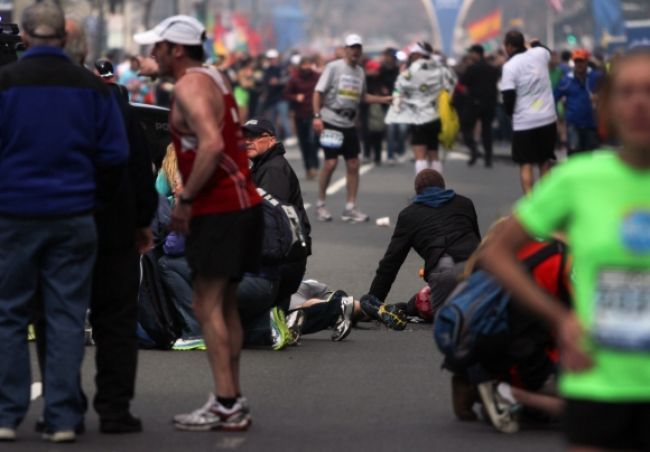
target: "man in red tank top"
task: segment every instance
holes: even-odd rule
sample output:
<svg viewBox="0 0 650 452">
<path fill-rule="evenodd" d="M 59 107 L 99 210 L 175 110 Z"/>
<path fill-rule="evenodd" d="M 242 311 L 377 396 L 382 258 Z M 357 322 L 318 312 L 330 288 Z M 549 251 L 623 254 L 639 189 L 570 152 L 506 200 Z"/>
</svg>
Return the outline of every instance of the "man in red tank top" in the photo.
<svg viewBox="0 0 650 452">
<path fill-rule="evenodd" d="M 177 429 L 194 431 L 217 430 L 246 430 L 250 424 L 250 415 L 247 403 L 241 392 L 239 380 L 239 359 L 243 338 L 236 300 L 237 286 L 244 273 L 257 271 L 259 267 L 263 232 L 261 201 L 251 180 L 235 101 L 228 84 L 216 69 L 202 67 L 205 32 L 203 25 L 192 17 L 179 15 L 168 18 L 151 30 L 135 35 L 136 43 L 154 45 L 151 54 L 158 64 L 159 75 L 173 77 L 176 81 L 169 123 L 185 188 L 172 212 L 172 227 L 176 232 L 187 234 L 186 256 L 193 273 L 194 311 L 202 329 L 215 382 L 215 393 L 203 407 L 191 413 L 174 416 L 174 423 Z"/>
</svg>

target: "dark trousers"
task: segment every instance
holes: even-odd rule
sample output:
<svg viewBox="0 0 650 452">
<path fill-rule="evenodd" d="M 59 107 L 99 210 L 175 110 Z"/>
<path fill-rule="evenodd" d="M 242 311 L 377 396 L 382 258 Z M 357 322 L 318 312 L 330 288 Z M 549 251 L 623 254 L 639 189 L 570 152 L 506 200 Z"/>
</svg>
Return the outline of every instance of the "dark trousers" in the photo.
<svg viewBox="0 0 650 452">
<path fill-rule="evenodd" d="M 307 257 L 301 261 L 279 265 L 280 279 L 277 296 L 277 305 L 285 312 L 289 311 L 291 296 L 297 292 L 306 272 Z"/>
<path fill-rule="evenodd" d="M 304 309 L 305 319 L 301 330 L 301 334 L 312 334 L 335 326 L 342 312 L 341 303 L 331 302 L 322 302 Z"/>
<path fill-rule="evenodd" d="M 384 132 L 373 132 L 369 131 L 365 136 L 364 147 L 364 157 L 369 158 L 373 158 L 374 163 L 379 164 L 381 163 L 381 159 L 382 145 L 384 136 Z"/>
<path fill-rule="evenodd" d="M 492 124 L 495 114 L 495 106 L 484 106 L 472 105 L 467 108 L 466 115 L 462 125 L 462 133 L 464 141 L 470 151 L 472 161 L 478 158 L 478 151 L 477 144 L 474 138 L 474 131 L 477 121 L 481 121 L 481 138 L 483 147 L 485 154 L 485 163 L 490 165 L 492 161 L 493 151 Z"/>
<path fill-rule="evenodd" d="M 278 281 L 272 280 L 259 276 L 245 275 L 239 285 L 237 291 L 238 308 L 244 333 L 244 346 L 259 346 L 270 345 L 272 342 L 271 337 L 270 310 L 277 305 L 277 301 Z"/>
<path fill-rule="evenodd" d="M 191 271 L 187 262 L 184 256 L 178 256 L 174 257 L 165 255 L 160 258 L 158 262 L 161 278 L 175 308 L 180 315 L 183 321 L 183 327 L 181 333 L 181 339 L 195 339 L 202 338 L 202 331 L 193 311 L 192 302 L 193 294 L 191 282 Z"/>
<path fill-rule="evenodd" d="M 316 135 L 313 129 L 312 118 L 299 118 L 295 117 L 295 124 L 298 142 L 302 155 L 305 170 L 315 170 L 319 168 L 318 150 L 319 148 Z"/>
<path fill-rule="evenodd" d="M 140 276 L 139 256 L 135 248 L 109 253 L 99 253 L 95 267 L 93 285 L 90 320 L 93 330 L 93 337 L 96 347 L 96 384 L 97 390 L 94 400 L 94 407 L 101 419 L 109 419 L 123 416 L 129 411 L 130 401 L 134 398 L 138 348 L 136 332 L 137 324 L 137 305 Z"/>
</svg>

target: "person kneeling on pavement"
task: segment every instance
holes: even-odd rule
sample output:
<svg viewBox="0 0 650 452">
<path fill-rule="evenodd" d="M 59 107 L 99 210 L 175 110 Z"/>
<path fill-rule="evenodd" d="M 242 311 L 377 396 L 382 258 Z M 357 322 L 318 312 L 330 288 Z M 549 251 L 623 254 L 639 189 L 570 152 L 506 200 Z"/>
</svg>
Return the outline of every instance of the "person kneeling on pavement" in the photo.
<svg viewBox="0 0 650 452">
<path fill-rule="evenodd" d="M 416 195 L 412 203 L 400 212 L 394 232 L 385 254 L 378 267 L 367 297 L 384 302 L 409 251 L 413 248 L 425 261 L 424 276 L 431 289 L 431 306 L 433 314 L 455 287 L 462 269 L 462 265 L 476 249 L 480 242 L 480 233 L 473 201 L 446 188 L 443 176 L 435 170 L 425 168 L 416 177 L 414 182 Z"/>
</svg>

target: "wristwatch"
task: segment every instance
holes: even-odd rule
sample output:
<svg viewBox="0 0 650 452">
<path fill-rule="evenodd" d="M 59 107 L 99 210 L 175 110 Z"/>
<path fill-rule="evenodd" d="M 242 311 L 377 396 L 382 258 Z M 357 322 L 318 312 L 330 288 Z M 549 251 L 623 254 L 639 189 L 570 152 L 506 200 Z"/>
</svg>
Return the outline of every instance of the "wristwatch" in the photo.
<svg viewBox="0 0 650 452">
<path fill-rule="evenodd" d="M 195 199 L 186 197 L 184 194 L 181 194 L 178 198 L 180 204 L 189 205 L 191 205 L 193 202 L 194 200 Z"/>
<path fill-rule="evenodd" d="M 321 115 L 319 113 L 315 113 L 313 116 L 313 119 L 321 119 Z"/>
</svg>

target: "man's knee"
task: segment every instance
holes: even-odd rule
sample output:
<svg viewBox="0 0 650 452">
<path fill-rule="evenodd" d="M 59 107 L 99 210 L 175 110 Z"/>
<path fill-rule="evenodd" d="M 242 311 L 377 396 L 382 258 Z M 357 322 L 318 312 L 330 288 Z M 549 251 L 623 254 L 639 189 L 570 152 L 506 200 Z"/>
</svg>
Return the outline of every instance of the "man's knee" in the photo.
<svg viewBox="0 0 650 452">
<path fill-rule="evenodd" d="M 336 168 L 338 163 L 338 159 L 326 159 L 324 162 L 323 166 L 323 170 L 327 173 L 329 173 L 333 172 Z"/>
<path fill-rule="evenodd" d="M 350 173 L 358 173 L 360 166 L 360 162 L 358 158 L 356 158 L 352 159 L 346 160 L 346 164 L 347 172 Z"/>
</svg>

